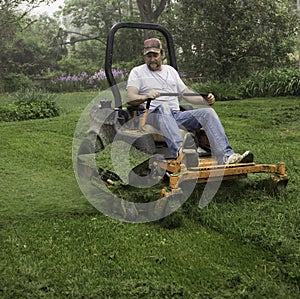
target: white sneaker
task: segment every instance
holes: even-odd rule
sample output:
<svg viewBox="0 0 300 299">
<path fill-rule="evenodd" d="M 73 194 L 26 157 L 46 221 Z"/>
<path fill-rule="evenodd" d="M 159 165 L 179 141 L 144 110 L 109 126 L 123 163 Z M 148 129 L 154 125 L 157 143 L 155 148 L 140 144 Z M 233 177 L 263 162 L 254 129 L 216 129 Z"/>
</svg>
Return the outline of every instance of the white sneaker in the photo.
<svg viewBox="0 0 300 299">
<path fill-rule="evenodd" d="M 254 156 L 252 152 L 250 151 L 246 151 L 246 152 L 241 155 L 242 154 L 235 153 L 229 156 L 225 162 L 225 164 L 229 164 L 244 163 L 249 163 L 253 162 L 254 158 Z"/>
</svg>

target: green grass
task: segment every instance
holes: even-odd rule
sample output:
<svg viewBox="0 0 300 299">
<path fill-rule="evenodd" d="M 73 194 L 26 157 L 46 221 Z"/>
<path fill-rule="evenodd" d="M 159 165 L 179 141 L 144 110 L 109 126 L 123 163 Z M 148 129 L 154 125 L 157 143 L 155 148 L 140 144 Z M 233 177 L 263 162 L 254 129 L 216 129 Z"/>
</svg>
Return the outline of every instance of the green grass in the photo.
<svg viewBox="0 0 300 299">
<path fill-rule="evenodd" d="M 299 120 L 299 98 L 256 99 L 217 103 L 215 108 L 218 112 L 234 149 L 240 152 L 250 148 L 254 153 L 256 162 L 273 163 L 285 161 L 290 179 L 287 191 L 278 197 L 270 196 L 259 184 L 267 175 L 250 175 L 248 179 L 224 183 L 209 206 L 201 210 L 196 207 L 204 186 L 199 186 L 183 208 L 185 217 L 182 226 L 171 230 L 163 228 L 159 223 L 135 224 L 118 222 L 103 215 L 92 207 L 81 193 L 73 173 L 71 152 L 74 129 L 84 107 L 95 97 L 96 93 L 60 94 L 58 102 L 63 112 L 61 116 L 52 119 L 7 123 L 0 123 L 1 148 L 0 203 L 1 212 L 0 225 L 0 298 L 299 298 L 299 217 L 300 205 L 298 200 L 300 175 L 299 164 L 300 125 Z"/>
</svg>

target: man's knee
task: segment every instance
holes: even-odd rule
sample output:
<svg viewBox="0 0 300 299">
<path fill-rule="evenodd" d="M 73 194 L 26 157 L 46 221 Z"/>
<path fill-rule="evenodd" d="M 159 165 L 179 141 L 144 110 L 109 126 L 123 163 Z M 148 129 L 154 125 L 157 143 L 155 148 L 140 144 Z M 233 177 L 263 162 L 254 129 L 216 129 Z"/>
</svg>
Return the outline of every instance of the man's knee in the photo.
<svg viewBox="0 0 300 299">
<path fill-rule="evenodd" d="M 197 118 L 202 118 L 207 119 L 207 120 L 212 118 L 216 118 L 218 117 L 217 114 L 213 108 L 202 108 L 194 110 L 195 111 L 196 111 Z"/>
<path fill-rule="evenodd" d="M 159 112 L 158 113 L 165 115 L 172 115 L 172 111 L 169 106 L 168 104 L 162 104 L 160 105 L 155 109 Z"/>
</svg>

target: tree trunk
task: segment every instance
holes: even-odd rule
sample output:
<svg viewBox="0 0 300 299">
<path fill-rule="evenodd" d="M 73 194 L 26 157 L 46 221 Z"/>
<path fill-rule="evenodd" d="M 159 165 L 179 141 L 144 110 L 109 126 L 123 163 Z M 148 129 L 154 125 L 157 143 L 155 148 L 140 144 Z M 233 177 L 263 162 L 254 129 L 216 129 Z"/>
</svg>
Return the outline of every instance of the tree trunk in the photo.
<svg viewBox="0 0 300 299">
<path fill-rule="evenodd" d="M 137 4 L 140 12 L 141 20 L 142 22 L 146 22 L 155 23 L 164 10 L 167 4 L 168 0 L 161 0 L 159 4 L 155 10 L 152 10 L 152 0 L 137 0 Z"/>
<path fill-rule="evenodd" d="M 165 8 L 168 0 L 161 0 L 159 4 L 154 11 L 153 9 L 152 11 L 152 0 L 137 0 L 138 10 L 139 8 L 141 20 L 142 22 L 151 23 L 156 23 L 160 15 L 161 15 Z M 145 39 L 149 37 L 147 34 L 145 31 L 144 36 Z"/>
</svg>

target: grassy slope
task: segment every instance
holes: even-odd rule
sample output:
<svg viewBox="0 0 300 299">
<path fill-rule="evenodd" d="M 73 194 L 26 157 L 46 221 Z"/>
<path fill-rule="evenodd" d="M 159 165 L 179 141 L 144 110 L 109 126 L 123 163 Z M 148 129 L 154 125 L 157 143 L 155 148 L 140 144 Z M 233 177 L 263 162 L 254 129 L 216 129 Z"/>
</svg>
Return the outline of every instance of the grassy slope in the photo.
<svg viewBox="0 0 300 299">
<path fill-rule="evenodd" d="M 245 181 L 223 184 L 212 204 L 199 212 L 196 206 L 201 190 L 200 186 L 189 202 L 188 213 L 182 227 L 172 230 L 165 230 L 157 224 L 129 224 L 117 222 L 99 213 L 85 200 L 76 183 L 72 170 L 71 151 L 73 132 L 81 110 L 96 94 L 63 94 L 58 101 L 66 113 L 55 119 L 0 124 L 1 144 L 0 182 L 1 190 L 1 217 L 0 224 L 1 258 L 0 295 L 4 298 L 61 298 L 65 297 L 104 298 L 266 298 L 297 298 L 299 278 L 299 204 L 297 199 L 299 192 L 299 99 L 260 99 L 222 103 L 216 105 L 233 147 L 240 151 L 250 148 L 255 153 L 257 162 L 286 161 L 290 179 L 287 193 L 275 199 L 259 188 L 259 175 L 251 176 Z"/>
</svg>

